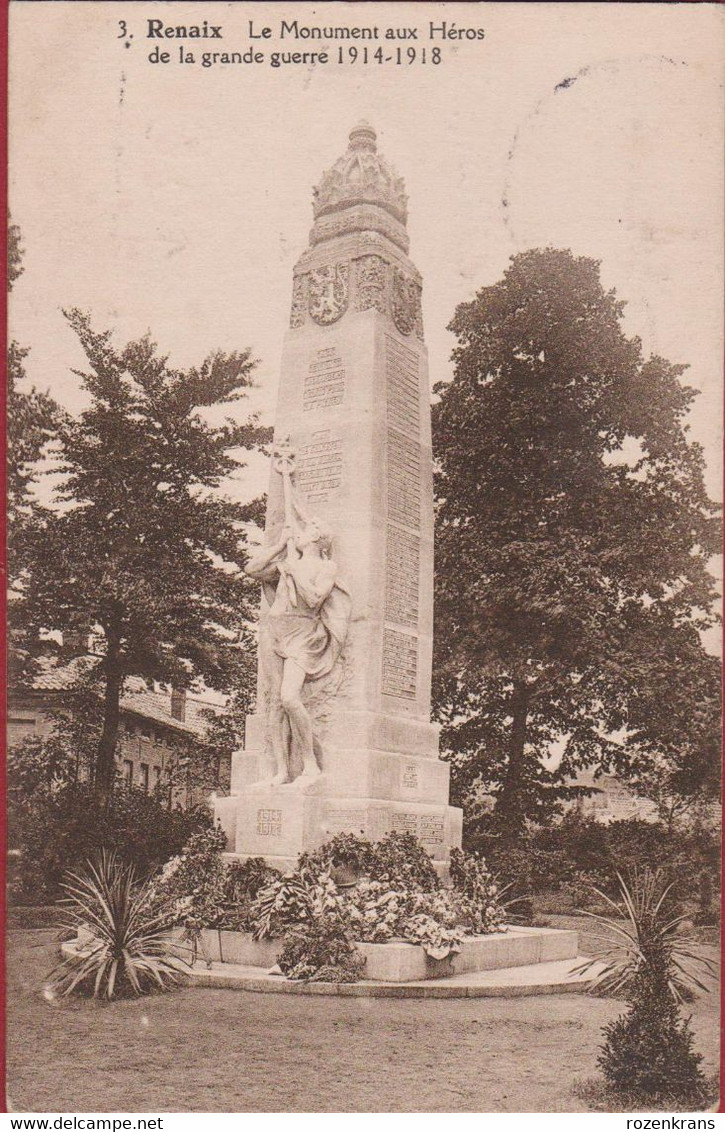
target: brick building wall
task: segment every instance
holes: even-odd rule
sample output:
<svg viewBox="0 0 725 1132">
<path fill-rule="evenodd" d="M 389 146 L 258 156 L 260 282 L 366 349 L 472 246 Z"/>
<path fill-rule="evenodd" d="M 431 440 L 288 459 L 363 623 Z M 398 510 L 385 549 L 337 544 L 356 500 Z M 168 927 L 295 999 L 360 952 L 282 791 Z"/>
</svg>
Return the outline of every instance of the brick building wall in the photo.
<svg viewBox="0 0 725 1132">
<path fill-rule="evenodd" d="M 184 770 L 189 740 L 200 739 L 206 730 L 205 710 L 223 711 L 221 706 L 177 692 L 172 697 L 167 693 L 151 692 L 142 684 L 129 681 L 121 703 L 117 756 L 119 772 L 127 784 L 152 794 L 158 785 L 166 796 L 173 781 L 169 803 L 186 806 L 203 801 L 204 792 L 194 788 Z M 10 748 L 29 736 L 48 738 L 54 727 L 53 715 L 64 708 L 64 684 L 68 685 L 71 676 L 63 669 L 50 670 L 39 676 L 32 690 L 10 690 L 8 702 L 7 742 Z M 218 768 L 219 790 L 223 793 L 229 786 L 230 760 L 222 757 Z"/>
</svg>

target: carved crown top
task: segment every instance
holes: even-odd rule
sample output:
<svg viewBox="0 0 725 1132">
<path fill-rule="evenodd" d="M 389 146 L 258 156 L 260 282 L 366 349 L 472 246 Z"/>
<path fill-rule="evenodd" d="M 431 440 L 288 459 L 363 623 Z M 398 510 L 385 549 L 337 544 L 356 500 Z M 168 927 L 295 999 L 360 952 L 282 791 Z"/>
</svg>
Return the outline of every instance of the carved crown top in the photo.
<svg viewBox="0 0 725 1132">
<path fill-rule="evenodd" d="M 407 218 L 407 199 L 403 180 L 386 160 L 377 152 L 377 139 L 375 131 L 366 121 L 360 121 L 350 133 L 348 150 L 323 176 L 313 193 L 314 199 L 313 208 L 315 220 L 325 215 L 359 204 L 374 204 L 384 209 L 404 226 Z"/>
</svg>

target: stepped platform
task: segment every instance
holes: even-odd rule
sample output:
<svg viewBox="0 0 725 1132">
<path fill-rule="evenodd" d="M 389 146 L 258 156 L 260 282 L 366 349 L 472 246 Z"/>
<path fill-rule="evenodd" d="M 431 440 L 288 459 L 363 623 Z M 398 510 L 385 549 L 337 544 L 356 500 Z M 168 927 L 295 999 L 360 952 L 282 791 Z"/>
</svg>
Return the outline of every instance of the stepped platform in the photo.
<svg viewBox="0 0 725 1132">
<path fill-rule="evenodd" d="M 514 997 L 525 995 L 587 992 L 595 972 L 579 973 L 584 957 L 578 955 L 578 935 L 575 931 L 509 926 L 505 931 L 465 939 L 460 952 L 440 961 L 429 958 L 421 946 L 399 941 L 383 944 L 357 943 L 366 960 L 366 978 L 350 984 L 293 981 L 274 971 L 281 943 L 276 940 L 257 942 L 245 933 L 208 929 L 204 930 L 190 970 L 190 981 L 193 986 L 275 993 L 406 998 Z M 84 933 L 75 941 L 62 945 L 65 954 L 81 954 L 90 944 L 90 933 Z M 179 949 L 188 955 L 189 944 L 182 944 Z M 181 942 L 180 929 L 173 934 Z"/>
<path fill-rule="evenodd" d="M 203 963 L 197 963 L 192 970 L 191 981 L 193 986 L 276 994 L 319 995 L 401 999 L 513 997 L 552 994 L 587 993 L 594 974 L 585 976 L 575 973 L 575 968 L 582 962 L 580 958 L 556 961 L 396 983 L 387 983 L 366 979 L 354 983 L 342 984 L 291 981 L 278 975 L 271 975 L 263 968 L 214 962 L 208 970 Z"/>
</svg>

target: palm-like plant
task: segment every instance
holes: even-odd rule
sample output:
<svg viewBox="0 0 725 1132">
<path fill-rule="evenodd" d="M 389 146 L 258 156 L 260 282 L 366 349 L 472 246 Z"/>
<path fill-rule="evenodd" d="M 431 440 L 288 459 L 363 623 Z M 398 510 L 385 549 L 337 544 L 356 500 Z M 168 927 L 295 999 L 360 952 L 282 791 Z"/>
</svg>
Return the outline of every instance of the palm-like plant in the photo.
<svg viewBox="0 0 725 1132">
<path fill-rule="evenodd" d="M 695 941 L 681 929 L 685 916 L 673 910 L 673 886 L 665 882 L 661 873 L 643 870 L 629 886 L 619 873 L 620 900 L 613 900 L 599 890 L 597 894 L 615 910 L 616 918 L 585 913 L 608 929 L 607 946 L 602 960 L 590 960 L 577 970 L 593 974 L 592 989 L 621 995 L 630 1003 L 627 1011 L 603 1029 L 604 1042 L 597 1061 L 609 1086 L 646 1100 L 671 1098 L 679 1104 L 691 1104 L 705 1097 L 707 1083 L 701 1069 L 702 1056 L 694 1050 L 694 1038 L 688 1021 L 680 1016 L 680 1004 L 693 998 L 695 990 L 709 990 L 702 978 L 715 974 L 715 964 L 697 951 Z"/>
<path fill-rule="evenodd" d="M 62 927 L 91 934 L 88 943 L 65 956 L 49 977 L 48 984 L 52 991 L 65 995 L 75 991 L 109 999 L 122 995 L 141 995 L 153 989 L 165 990 L 182 982 L 189 968 L 176 952 L 169 938 L 170 919 L 167 911 L 151 899 L 150 882 L 139 882 L 134 867 L 121 863 L 114 853 L 103 851 L 97 863 L 87 862 L 84 870 L 69 873 L 62 886 L 66 895 L 60 906 Z"/>
<path fill-rule="evenodd" d="M 681 928 L 688 915 L 673 911 L 674 885 L 665 881 L 661 872 L 645 869 L 635 875 L 630 885 L 617 871 L 620 896 L 618 900 L 593 887 L 599 898 L 613 909 L 614 916 L 605 916 L 580 910 L 578 914 L 585 915 L 607 931 L 594 937 L 605 943 L 600 958 L 588 960 L 577 967 L 577 973 L 592 974 L 591 990 L 628 997 L 637 979 L 650 977 L 663 984 L 676 1004 L 691 1001 L 695 990 L 707 992 L 710 988 L 702 981 L 705 976 L 716 976 L 716 967 L 708 958 L 699 953 L 695 939 Z"/>
</svg>

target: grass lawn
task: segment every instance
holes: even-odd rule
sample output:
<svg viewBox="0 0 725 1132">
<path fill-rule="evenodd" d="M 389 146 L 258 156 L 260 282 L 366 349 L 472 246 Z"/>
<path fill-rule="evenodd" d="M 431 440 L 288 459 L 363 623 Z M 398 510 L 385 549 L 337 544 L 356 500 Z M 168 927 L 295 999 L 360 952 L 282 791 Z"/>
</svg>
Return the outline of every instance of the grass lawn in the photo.
<svg viewBox="0 0 725 1132">
<path fill-rule="evenodd" d="M 467 1000 L 405 1000 L 269 995 L 235 991 L 196 989 L 105 1005 L 76 999 L 50 1002 L 43 999 L 43 978 L 55 961 L 57 946 L 52 930 L 17 929 L 8 933 L 8 1097 L 12 1111 L 128 1112 L 308 1112 L 533 1112 L 582 1111 L 586 1106 L 573 1092 L 574 1081 L 594 1077 L 601 1026 L 623 1010 L 622 1003 L 579 995 Z M 709 1074 L 717 1068 L 718 1000 L 714 993 L 700 998 L 692 1007 L 694 1031 Z"/>
</svg>

